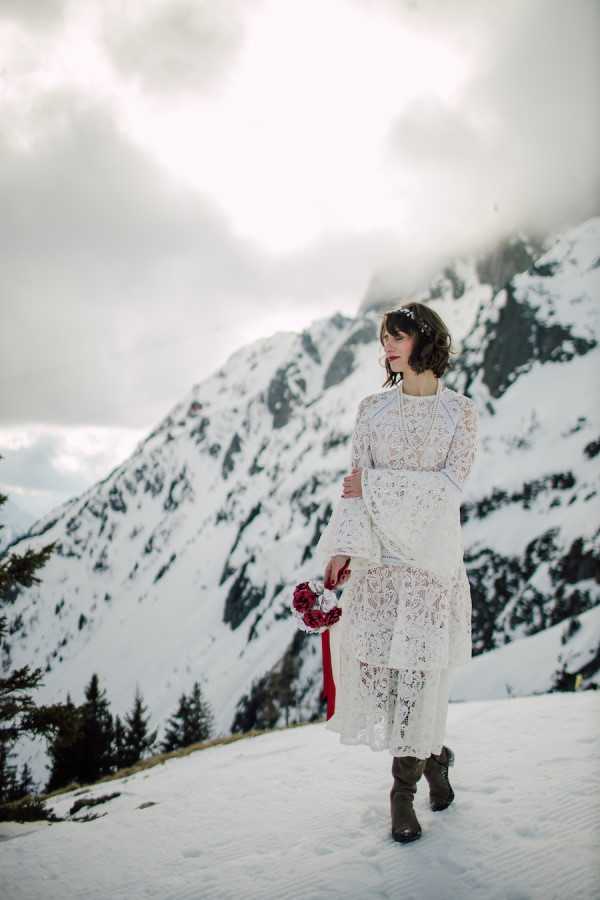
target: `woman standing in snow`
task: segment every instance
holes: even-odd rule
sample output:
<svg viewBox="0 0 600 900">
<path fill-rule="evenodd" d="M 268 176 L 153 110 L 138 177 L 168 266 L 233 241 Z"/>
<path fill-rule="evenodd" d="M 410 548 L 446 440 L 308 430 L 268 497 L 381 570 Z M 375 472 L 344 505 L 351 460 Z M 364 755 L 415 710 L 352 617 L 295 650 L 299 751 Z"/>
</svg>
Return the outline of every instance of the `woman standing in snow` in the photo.
<svg viewBox="0 0 600 900">
<path fill-rule="evenodd" d="M 454 753 L 443 743 L 447 721 L 449 667 L 464 664 L 471 659 L 471 594 L 464 564 L 460 514 L 462 487 L 473 466 L 478 446 L 478 414 L 473 400 L 443 385 L 440 379 L 448 366 L 451 338 L 441 318 L 428 307 L 414 301 L 384 315 L 380 329 L 389 389 L 366 397 L 359 403 L 351 450 L 352 472 L 344 478 L 342 495 L 319 542 L 318 551 L 326 565 L 324 579 L 326 587 L 345 587 L 340 602 L 344 614 L 330 630 L 331 656 L 335 686 L 335 712 L 325 726 L 338 733 L 343 744 L 366 744 L 376 751 L 387 749 L 393 755 L 391 801 L 392 836 L 403 843 L 418 838 L 422 833 L 413 806 L 418 780 L 424 774 L 429 784 L 431 809 L 444 810 L 455 796 L 448 778 L 448 767 L 454 764 Z"/>
</svg>

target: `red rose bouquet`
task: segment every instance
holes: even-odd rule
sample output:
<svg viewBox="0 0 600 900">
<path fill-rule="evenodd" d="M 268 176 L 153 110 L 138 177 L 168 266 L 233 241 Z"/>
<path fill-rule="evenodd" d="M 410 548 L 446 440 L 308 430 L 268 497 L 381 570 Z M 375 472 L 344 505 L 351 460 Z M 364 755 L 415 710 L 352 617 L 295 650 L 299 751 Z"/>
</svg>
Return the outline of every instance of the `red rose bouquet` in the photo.
<svg viewBox="0 0 600 900">
<path fill-rule="evenodd" d="M 323 688 L 321 694 L 321 699 L 327 699 L 327 719 L 331 718 L 335 711 L 335 702 L 336 690 L 333 675 L 329 629 L 341 618 L 342 610 L 337 604 L 337 596 L 334 590 L 326 589 L 322 580 L 299 583 L 295 588 L 291 604 L 292 612 L 299 628 L 310 634 L 321 634 L 323 666 Z M 344 567 L 348 567 L 349 559 Z"/>
<path fill-rule="evenodd" d="M 294 590 L 291 606 L 294 617 L 299 628 L 309 633 L 322 633 L 338 621 L 342 613 L 342 609 L 337 604 L 337 597 L 334 591 L 324 588 L 323 582 L 319 580 L 299 583 Z"/>
</svg>

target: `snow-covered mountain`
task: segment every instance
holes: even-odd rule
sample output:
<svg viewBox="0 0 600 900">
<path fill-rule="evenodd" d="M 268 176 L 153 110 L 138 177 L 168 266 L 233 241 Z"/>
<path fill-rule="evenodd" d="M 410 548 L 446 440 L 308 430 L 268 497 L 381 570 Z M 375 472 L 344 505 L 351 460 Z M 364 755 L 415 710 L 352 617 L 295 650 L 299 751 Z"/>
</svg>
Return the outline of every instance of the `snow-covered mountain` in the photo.
<svg viewBox="0 0 600 900">
<path fill-rule="evenodd" d="M 58 541 L 57 552 L 40 573 L 42 584 L 4 598 L 10 627 L 2 648 L 2 671 L 29 663 L 44 667 L 46 675 L 39 702 L 82 701 L 84 685 L 96 671 L 116 714 L 123 715 L 132 705 L 136 684 L 140 686 L 156 726 L 164 726 L 180 693 L 199 679 L 215 711 L 219 733 L 314 718 L 320 715 L 321 662 L 319 641 L 296 630 L 289 612 L 290 591 L 296 583 L 320 574 L 313 552 L 348 469 L 351 431 L 359 399 L 380 389 L 386 374 L 378 361 L 378 312 L 374 304 L 352 319 L 339 314 L 313 322 L 303 333 L 281 332 L 233 352 L 225 365 L 178 403 L 126 460 L 99 483 L 40 520 L 10 548 L 16 552 Z M 482 282 L 482 260 L 449 267 L 420 299 L 430 302 L 450 326 L 459 353 L 443 382 L 474 397 L 481 412 L 482 454 L 466 486 L 463 508 L 465 559 L 473 590 L 475 654 L 493 649 L 584 613 L 599 603 L 598 546 L 599 357 L 600 219 L 591 220 L 559 236 L 523 271 L 512 275 L 502 288 Z M 551 676 L 561 663 L 531 659 L 532 683 Z M 295 694 L 294 706 L 286 711 L 276 696 L 281 673 Z M 584 687 L 597 682 L 598 664 L 581 668 Z M 38 779 L 43 771 L 29 755 Z"/>
<path fill-rule="evenodd" d="M 456 754 L 450 775 L 456 799 L 445 811 L 430 810 L 425 777 L 418 782 L 414 807 L 423 831 L 419 841 L 398 845 L 390 836 L 391 755 L 362 746 L 344 747 L 320 722 L 281 730 L 192 752 L 129 775 L 55 796 L 46 803 L 59 822 L 0 823 L 3 896 L 10 900 L 108 900 L 217 900 L 410 900 L 517 900 L 591 900 L 598 897 L 600 718 L 600 695 L 594 691 L 450 704 L 446 741 Z"/>
<path fill-rule="evenodd" d="M 20 536 L 25 534 L 30 527 L 35 523 L 36 517 L 23 509 L 8 495 L 6 502 L 0 506 L 0 515 L 2 528 L 0 530 L 0 552 L 10 544 L 15 542 Z"/>
</svg>

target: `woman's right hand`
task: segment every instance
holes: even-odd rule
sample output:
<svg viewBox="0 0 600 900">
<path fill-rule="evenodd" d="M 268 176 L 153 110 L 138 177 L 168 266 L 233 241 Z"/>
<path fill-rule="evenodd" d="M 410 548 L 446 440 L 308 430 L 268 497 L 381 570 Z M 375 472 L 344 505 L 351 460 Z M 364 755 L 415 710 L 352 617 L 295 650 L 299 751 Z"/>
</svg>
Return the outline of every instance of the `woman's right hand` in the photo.
<svg viewBox="0 0 600 900">
<path fill-rule="evenodd" d="M 334 589 L 343 586 L 348 580 L 351 574 L 350 568 L 345 566 L 350 563 L 350 556 L 336 555 L 331 558 L 327 564 L 324 575 L 324 585 L 326 589 Z"/>
</svg>

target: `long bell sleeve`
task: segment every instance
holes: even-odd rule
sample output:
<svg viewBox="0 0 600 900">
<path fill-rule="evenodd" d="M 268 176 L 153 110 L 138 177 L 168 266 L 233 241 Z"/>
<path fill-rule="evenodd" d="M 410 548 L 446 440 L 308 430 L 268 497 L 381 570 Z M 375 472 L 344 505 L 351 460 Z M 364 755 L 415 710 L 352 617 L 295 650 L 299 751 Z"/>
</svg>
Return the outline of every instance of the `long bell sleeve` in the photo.
<svg viewBox="0 0 600 900">
<path fill-rule="evenodd" d="M 462 558 L 462 536 L 460 526 L 460 507 L 464 483 L 472 468 L 478 447 L 478 415 L 476 405 L 470 398 L 464 397 L 462 411 L 457 422 L 444 467 L 435 471 L 364 467 L 361 474 L 362 498 L 371 519 L 373 533 L 384 547 L 382 562 L 398 561 L 426 569 L 434 573 L 445 583 L 450 583 Z"/>
<path fill-rule="evenodd" d="M 345 555 L 353 558 L 353 563 L 359 561 L 376 563 L 381 562 L 381 543 L 374 530 L 372 520 L 362 497 L 340 497 L 335 505 L 328 523 L 317 544 L 316 551 L 322 562 L 327 562 L 333 555 Z M 367 397 L 359 403 L 351 442 L 350 465 L 352 469 L 373 469 L 374 465 L 371 449 L 368 422 L 366 415 Z"/>
</svg>

